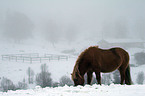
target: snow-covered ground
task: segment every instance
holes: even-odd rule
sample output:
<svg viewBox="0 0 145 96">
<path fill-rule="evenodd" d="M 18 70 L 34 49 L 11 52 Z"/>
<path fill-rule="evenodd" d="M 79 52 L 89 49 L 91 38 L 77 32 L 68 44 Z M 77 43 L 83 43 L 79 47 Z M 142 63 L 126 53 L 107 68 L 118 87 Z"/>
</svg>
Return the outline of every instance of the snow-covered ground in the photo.
<svg viewBox="0 0 145 96">
<path fill-rule="evenodd" d="M 111 84 L 110 86 L 102 85 L 96 85 L 96 84 L 91 86 L 87 85 L 83 87 L 81 86 L 76 87 L 70 86 L 70 87 L 68 86 L 52 88 L 46 87 L 48 88 L 42 88 L 37 86 L 35 89 L 23 90 L 12 91 L 4 92 L 0 92 L 0 96 L 144 96 L 145 94 L 145 85 L 129 85 L 131 86 L 125 85 L 117 85 Z"/>
<path fill-rule="evenodd" d="M 141 85 L 137 85 L 136 79 L 139 72 L 144 72 L 145 74 L 145 65 L 141 65 L 143 66 L 131 67 L 131 75 L 134 85 L 129 86 L 127 85 L 117 85 L 111 84 L 110 86 L 104 85 L 101 86 L 97 85 L 93 85 L 91 86 L 87 85 L 83 87 L 82 86 L 74 87 L 73 86 L 69 87 L 68 86 L 52 88 L 41 88 L 37 86 L 35 87 L 36 86 L 31 87 L 32 89 L 25 90 L 21 90 L 4 92 L 0 92 L 0 96 L 98 96 L 96 95 L 103 96 L 127 96 L 129 95 L 134 96 L 138 95 L 139 96 L 144 96 L 145 92 L 145 85 Z M 25 77 L 26 82 L 28 82 L 27 79 L 28 79 L 27 72 L 26 72 L 29 66 L 34 71 L 35 75 L 40 72 L 40 68 L 41 64 L 46 64 L 48 67 L 49 72 L 51 73 L 51 77 L 55 83 L 56 80 L 58 82 L 61 77 L 65 75 L 69 77 L 73 69 L 73 67 L 77 58 L 77 56 L 72 57 L 74 58 L 70 58 L 67 60 L 63 60 L 57 61 L 59 60 L 49 61 L 37 62 L 37 61 L 32 63 L 28 62 L 24 62 L 24 63 L 20 61 L 19 62 L 11 61 L 4 61 L 0 58 L 0 78 L 5 77 L 11 80 L 15 84 L 16 84 L 20 81 L 22 82 Z M 34 45 L 28 44 L 30 45 L 22 44 L 15 44 L 5 43 L 1 42 L 0 49 L 0 55 L 7 54 L 16 54 L 35 53 L 39 53 L 41 57 L 42 56 L 46 53 L 51 54 L 63 54 L 62 51 L 66 50 L 70 50 L 74 49 L 76 53 L 80 53 L 82 51 L 86 48 L 90 46 L 90 45 L 78 43 L 75 43 L 79 45 L 76 47 L 75 45 L 71 44 L 67 47 L 66 48 L 64 43 L 61 47 L 58 43 L 54 49 L 54 47 L 50 45 L 46 45 L 42 46 Z M 135 59 L 134 61 L 133 55 L 134 53 L 144 51 L 140 49 L 132 48 L 134 49 L 130 49 L 126 50 L 129 52 L 131 58 L 130 62 L 131 64 L 135 64 Z M 92 43 L 88 43 L 92 45 L 94 44 Z M 67 54 L 65 55 L 69 55 L 71 54 Z M 145 84 L 145 80 L 144 83 Z"/>
<path fill-rule="evenodd" d="M 17 82 L 21 81 L 25 78 L 27 82 L 27 72 L 26 72 L 29 66 L 33 71 L 34 71 L 35 75 L 40 72 L 40 68 L 41 64 L 46 64 L 53 80 L 54 81 L 59 81 L 60 78 L 64 75 L 70 77 L 70 75 L 73 69 L 73 67 L 77 58 L 77 56 L 73 57 L 75 58 L 70 58 L 67 60 L 62 60 L 46 61 L 42 61 L 41 63 L 38 61 L 32 63 L 32 64 L 29 62 L 24 62 L 24 63 L 21 61 L 16 62 L 14 61 L 2 61 L 4 60 L 0 59 L 0 78 L 5 77 L 11 80 L 16 84 L 17 84 Z M 40 46 L 30 43 L 32 44 L 13 44 L 6 42 L 1 42 L 0 51 L 0 55 L 7 54 L 18 54 L 35 53 L 39 53 L 40 56 L 42 56 L 45 54 L 59 54 L 57 55 L 63 54 L 64 56 L 64 53 L 61 53 L 62 51 L 67 50 L 72 50 L 74 49 L 76 53 L 79 53 L 89 46 L 91 46 L 88 44 L 90 44 L 94 45 L 88 41 L 85 41 L 88 43 L 80 45 L 82 44 L 80 43 L 72 44 L 68 45 L 64 43 L 62 44 L 60 43 L 56 45 L 56 48 L 48 44 L 48 45 L 46 44 L 42 46 L 40 44 Z M 145 69 L 144 71 L 145 66 L 143 65 L 141 66 L 135 67 L 131 67 L 131 73 L 133 82 L 136 84 L 137 73 L 143 71 L 145 74 Z M 134 53 L 139 52 L 144 50 L 134 48 L 132 49 L 128 49 L 127 51 L 129 52 L 130 56 L 130 64 L 135 64 L 134 56 L 132 56 Z M 69 55 L 71 54 L 67 54 L 65 55 Z M 79 45 L 80 49 L 78 47 Z"/>
</svg>

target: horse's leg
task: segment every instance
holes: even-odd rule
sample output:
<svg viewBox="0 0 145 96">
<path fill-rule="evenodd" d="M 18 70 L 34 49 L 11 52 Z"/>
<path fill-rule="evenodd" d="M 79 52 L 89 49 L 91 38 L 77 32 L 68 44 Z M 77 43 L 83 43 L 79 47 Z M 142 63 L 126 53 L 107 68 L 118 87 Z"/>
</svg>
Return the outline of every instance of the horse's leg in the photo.
<svg viewBox="0 0 145 96">
<path fill-rule="evenodd" d="M 87 83 L 90 84 L 91 84 L 92 78 L 92 73 L 94 73 L 90 71 L 88 72 L 87 73 Z"/>
<path fill-rule="evenodd" d="M 120 84 L 123 85 L 123 84 L 125 80 L 125 70 L 121 70 L 121 68 L 119 69 L 121 80 Z"/>
<path fill-rule="evenodd" d="M 101 86 L 101 77 L 100 72 L 95 72 L 97 81 L 99 85 L 100 84 Z"/>
</svg>

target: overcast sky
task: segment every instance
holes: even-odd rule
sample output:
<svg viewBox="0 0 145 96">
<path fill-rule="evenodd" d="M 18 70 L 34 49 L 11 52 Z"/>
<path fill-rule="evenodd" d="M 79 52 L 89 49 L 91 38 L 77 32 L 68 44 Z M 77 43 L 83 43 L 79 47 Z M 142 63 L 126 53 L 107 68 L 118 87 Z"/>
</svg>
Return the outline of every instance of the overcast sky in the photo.
<svg viewBox="0 0 145 96">
<path fill-rule="evenodd" d="M 35 33 L 40 34 L 44 34 L 47 32 L 41 32 L 45 30 L 44 26 L 48 24 L 46 23 L 53 22 L 54 22 L 57 27 L 56 27 L 59 31 L 60 34 L 64 35 L 69 31 L 67 30 L 73 29 L 74 34 L 78 34 L 73 37 L 77 37 L 79 35 L 85 38 L 90 38 L 94 37 L 99 38 L 108 38 L 112 36 L 116 36 L 114 32 L 119 32 L 120 29 L 127 32 L 123 33 L 127 35 L 126 37 L 128 37 L 139 38 L 140 34 L 139 31 L 143 34 L 145 34 L 145 28 L 139 26 L 141 25 L 145 26 L 145 0 L 0 0 L 0 20 L 1 22 L 5 22 L 5 18 L 8 12 L 10 14 L 14 12 L 19 12 L 26 15 L 33 23 L 35 27 L 34 28 L 33 33 L 35 36 Z M 0 27 L 2 32 L 2 27 Z M 2 23 L 0 23 L 0 25 L 2 25 Z M 110 34 L 112 35 L 108 35 L 108 33 Z M 140 29 L 142 30 L 137 30 Z M 103 34 L 104 36 L 101 35 Z"/>
</svg>

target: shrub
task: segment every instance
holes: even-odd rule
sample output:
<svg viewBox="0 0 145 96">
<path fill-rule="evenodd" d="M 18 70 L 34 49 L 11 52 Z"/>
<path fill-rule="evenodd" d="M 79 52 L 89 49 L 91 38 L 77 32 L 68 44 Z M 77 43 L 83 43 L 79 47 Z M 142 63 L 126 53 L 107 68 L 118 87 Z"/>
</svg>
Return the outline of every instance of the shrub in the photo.
<svg viewBox="0 0 145 96">
<path fill-rule="evenodd" d="M 1 83 L 2 91 L 7 92 L 9 90 L 15 90 L 16 88 L 12 81 L 4 77 L 3 76 Z"/>
<path fill-rule="evenodd" d="M 26 83 L 24 78 L 23 81 L 24 82 L 18 82 L 17 90 L 18 89 L 27 89 L 28 85 Z"/>
<path fill-rule="evenodd" d="M 66 85 L 70 86 L 73 85 L 72 80 L 70 80 L 70 78 L 66 76 L 62 76 L 59 81 L 60 81 L 60 84 L 58 85 L 62 86 Z"/>
<path fill-rule="evenodd" d="M 52 86 L 53 87 L 58 87 L 59 85 L 59 83 L 58 82 L 54 82 Z"/>
<path fill-rule="evenodd" d="M 36 84 L 40 85 L 42 88 L 49 86 L 47 87 L 49 87 L 53 86 L 52 85 L 51 72 L 50 74 L 47 70 L 47 66 L 48 65 L 45 64 L 41 65 L 41 73 L 37 74 L 36 77 Z"/>
</svg>

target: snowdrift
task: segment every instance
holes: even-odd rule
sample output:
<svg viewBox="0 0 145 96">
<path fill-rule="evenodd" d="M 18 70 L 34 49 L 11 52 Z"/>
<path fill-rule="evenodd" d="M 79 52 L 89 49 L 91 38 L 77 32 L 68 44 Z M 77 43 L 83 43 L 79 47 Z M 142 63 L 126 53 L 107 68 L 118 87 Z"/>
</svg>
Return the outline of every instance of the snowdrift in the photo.
<svg viewBox="0 0 145 96">
<path fill-rule="evenodd" d="M 116 85 L 112 84 L 108 86 L 106 85 L 100 85 L 102 86 L 98 85 L 95 84 L 91 86 L 89 85 L 87 85 L 83 87 L 84 86 L 79 86 L 75 87 L 71 86 L 70 87 L 68 86 L 52 88 L 46 87 L 48 88 L 42 88 L 38 86 L 34 88 L 36 89 L 22 90 L 12 91 L 4 92 L 0 92 L 0 96 L 144 96 L 145 94 L 145 85 Z"/>
</svg>

